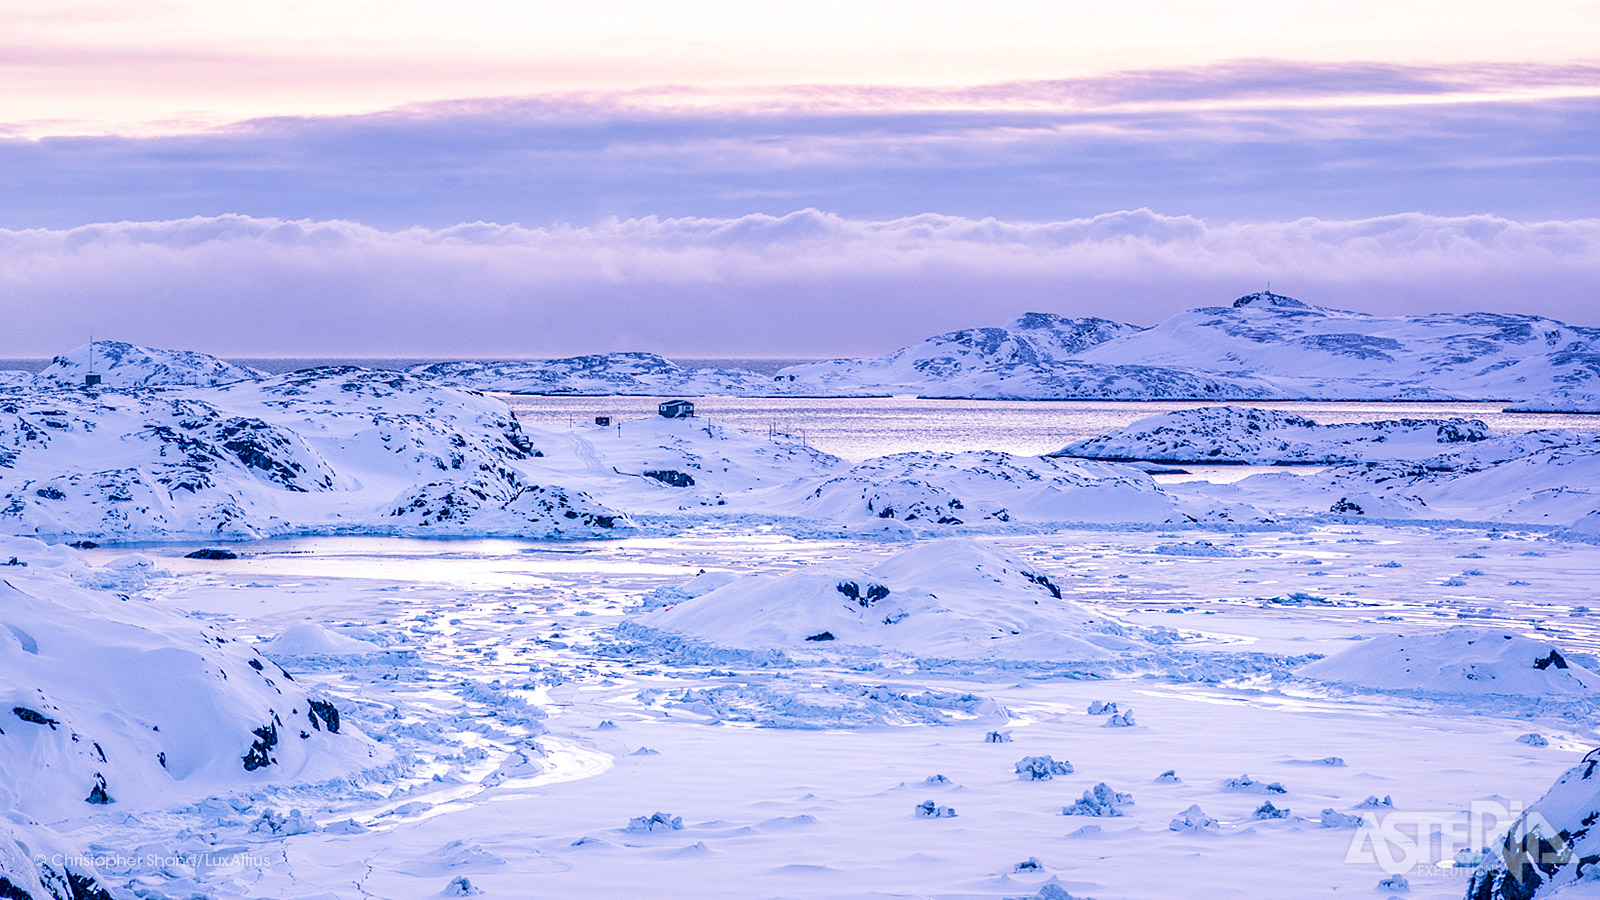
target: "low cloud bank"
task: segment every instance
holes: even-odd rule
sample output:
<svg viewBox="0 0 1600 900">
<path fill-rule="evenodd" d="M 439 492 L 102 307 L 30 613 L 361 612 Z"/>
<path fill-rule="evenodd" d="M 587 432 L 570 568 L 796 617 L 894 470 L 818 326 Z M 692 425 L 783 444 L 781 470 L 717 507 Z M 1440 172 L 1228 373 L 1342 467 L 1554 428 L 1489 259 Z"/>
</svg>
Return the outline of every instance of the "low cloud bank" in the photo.
<svg viewBox="0 0 1600 900">
<path fill-rule="evenodd" d="M 1484 311 L 1541 314 L 1579 324 L 1597 324 L 1591 299 L 1600 285 L 1600 219 L 1529 223 L 1490 217 L 1438 217 L 1414 214 L 1355 220 L 1221 224 L 1141 210 L 1038 223 L 928 215 L 878 221 L 852 219 L 808 209 L 781 216 L 619 219 L 591 226 L 538 228 L 472 222 L 441 229 L 382 230 L 348 221 L 293 221 L 235 216 L 102 224 L 69 229 L 0 230 L 0 306 L 6 318 L 7 356 L 47 355 L 81 343 L 87 334 L 236 355 L 541 356 L 632 349 L 687 355 L 839 355 L 883 352 L 944 329 L 997 323 L 1028 309 L 1151 323 L 1189 307 L 1220 304 L 1266 285 L 1314 303 L 1382 314 Z"/>
</svg>

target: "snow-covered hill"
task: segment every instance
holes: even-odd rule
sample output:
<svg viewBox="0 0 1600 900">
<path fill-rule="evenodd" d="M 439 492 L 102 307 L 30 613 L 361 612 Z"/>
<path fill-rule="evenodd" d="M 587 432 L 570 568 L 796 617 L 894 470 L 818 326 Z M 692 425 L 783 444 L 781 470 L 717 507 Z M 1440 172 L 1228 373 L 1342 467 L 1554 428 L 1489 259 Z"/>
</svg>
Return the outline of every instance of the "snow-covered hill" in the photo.
<svg viewBox="0 0 1600 900">
<path fill-rule="evenodd" d="M 63 385 L 82 386 L 86 375 L 92 372 L 101 376 L 103 384 L 108 387 L 140 387 L 174 385 L 194 385 L 207 386 L 264 378 L 266 374 L 254 369 L 227 362 L 207 354 L 190 351 L 145 348 L 118 341 L 96 341 L 58 356 L 35 377 L 40 381 Z"/>
<path fill-rule="evenodd" d="M 84 589 L 77 582 L 133 586 L 143 577 L 139 560 L 101 570 L 88 566 L 72 550 L 11 537 L 0 538 L 0 553 L 13 561 L 0 585 L 0 803 L 22 839 L 46 849 L 58 840 L 36 823 L 80 820 L 102 812 L 126 817 L 192 800 L 276 782 L 321 781 L 385 762 L 388 753 L 344 719 L 333 701 L 300 686 L 289 673 L 222 631 L 112 591 Z M 66 876 L 67 863 L 15 858 L 0 832 L 0 876 L 18 888 Z M 38 893 L 38 897 L 88 897 L 89 893 Z"/>
<path fill-rule="evenodd" d="M 1600 376 L 1600 329 L 1576 327 L 1538 316 L 1480 313 L 1388 317 L 1324 308 L 1265 292 L 1242 297 L 1229 307 L 1207 307 L 1181 313 L 1152 328 L 1102 343 L 1075 355 L 1077 360 L 1091 364 L 1164 366 L 1208 372 L 1220 378 L 1260 378 L 1273 383 L 1286 397 L 1321 399 L 1525 399 L 1555 390 L 1595 385 Z"/>
<path fill-rule="evenodd" d="M 1600 383 L 1600 329 L 1577 327 L 1537 316 L 1476 313 L 1386 317 L 1320 307 L 1268 291 L 1241 297 L 1227 307 L 1199 307 L 1147 329 L 1099 318 L 1069 318 L 1046 313 L 1027 313 L 1000 327 L 977 327 L 941 334 L 883 356 L 830 360 L 787 367 L 772 377 L 737 369 L 688 369 L 649 353 L 623 353 L 541 361 L 433 364 L 412 369 L 416 375 L 454 386 L 535 393 L 776 396 L 920 396 L 1004 399 L 1190 399 L 1213 400 L 1283 399 L 1406 400 L 1433 399 L 1520 400 L 1553 395 L 1546 405 L 1595 394 Z"/>
<path fill-rule="evenodd" d="M 903 453 L 866 461 L 823 480 L 793 506 L 796 511 L 840 521 L 892 520 L 933 525 L 1023 522 L 1160 522 L 1175 514 L 1175 503 L 1145 474 L 1130 467 L 1112 464 L 1017 456 L 994 451 L 972 451 L 961 453 Z"/>
<path fill-rule="evenodd" d="M 1419 519 L 1571 526 L 1600 507 L 1600 435 L 1561 430 L 1539 430 L 1516 434 L 1497 433 L 1475 420 L 1403 420 L 1323 426 L 1303 417 L 1267 410 L 1220 407 L 1181 411 L 1147 419 L 1110 434 L 1077 442 L 1054 454 L 1059 458 L 1143 459 L 1190 463 L 1315 463 L 1332 465 L 1315 473 L 1274 472 L 1254 475 L 1230 484 L 1193 483 L 1163 486 L 1176 501 L 1223 511 L 1231 503 L 1262 516 L 1314 516 L 1330 514 L 1373 519 Z"/>
<path fill-rule="evenodd" d="M 1023 399 L 1112 397 L 1137 398 L 1275 397 L 1278 393 L 1269 385 L 1253 379 L 1217 379 L 1198 373 L 1132 363 L 1113 366 L 1086 365 L 1075 358 L 1091 347 L 1139 333 L 1140 328 L 1099 318 L 1072 319 L 1045 313 L 1026 313 L 1003 327 L 971 328 L 939 335 L 882 357 L 832 360 L 789 367 L 778 372 L 777 380 L 818 395 L 884 395 L 914 393 L 926 396 Z"/>
<path fill-rule="evenodd" d="M 951 539 L 921 544 L 867 570 L 838 566 L 808 566 L 784 575 L 747 575 L 661 610 L 643 613 L 637 621 L 651 628 L 691 635 L 718 645 L 752 649 L 826 649 L 837 646 L 865 647 L 926 657 L 1078 660 L 1106 658 L 1132 645 L 1123 626 L 1066 598 L 1050 578 L 990 547 L 967 540 Z"/>
<path fill-rule="evenodd" d="M 1423 460 L 1453 449 L 1458 445 L 1486 440 L 1496 435 L 1480 419 L 1405 419 L 1379 422 L 1324 425 L 1295 414 L 1256 408 L 1213 407 L 1173 412 L 1144 419 L 1115 432 L 1071 443 L 1051 456 L 1099 459 L 1202 463 L 1302 464 L 1394 460 Z"/>
<path fill-rule="evenodd" d="M 612 425 L 529 431 L 546 450 L 544 455 L 523 465 L 561 483 L 578 486 L 601 502 L 629 512 L 770 512 L 809 479 L 834 473 L 847 465 L 841 460 L 788 437 L 748 432 L 705 418 L 670 419 L 653 415 Z"/>
<path fill-rule="evenodd" d="M 312 531 L 425 531 L 448 533 L 515 530 L 530 535 L 591 534 L 611 528 L 620 516 L 580 494 L 528 481 L 514 464 L 537 453 L 502 402 L 437 386 L 401 373 L 332 366 L 208 388 L 15 390 L 0 395 L 0 526 L 9 532 L 64 537 L 130 539 L 193 536 L 246 537 Z"/>
<path fill-rule="evenodd" d="M 1560 650 L 1548 643 L 1507 631 L 1460 625 L 1441 632 L 1418 634 L 1397 634 L 1372 637 L 1344 651 L 1300 667 L 1295 674 L 1316 680 L 1392 690 L 1418 691 L 1444 695 L 1595 696 L 1600 693 L 1600 675 L 1568 660 Z"/>
</svg>

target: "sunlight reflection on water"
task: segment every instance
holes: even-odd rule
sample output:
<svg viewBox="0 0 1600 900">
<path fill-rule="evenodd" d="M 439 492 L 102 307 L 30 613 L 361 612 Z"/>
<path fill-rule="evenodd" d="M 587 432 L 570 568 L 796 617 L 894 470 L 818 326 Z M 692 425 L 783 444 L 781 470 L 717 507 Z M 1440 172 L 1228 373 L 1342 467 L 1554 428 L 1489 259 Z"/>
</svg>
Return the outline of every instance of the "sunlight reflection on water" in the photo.
<svg viewBox="0 0 1600 900">
<path fill-rule="evenodd" d="M 949 451 L 993 449 L 1027 456 L 1052 452 L 1071 442 L 1112 431 L 1151 415 L 1222 404 L 1202 402 L 1008 401 L 936 400 L 909 398 L 754 398 L 694 397 L 698 415 L 762 434 L 770 427 L 803 438 L 816 448 L 853 461 L 894 453 L 922 450 Z M 1324 424 L 1404 418 L 1474 417 L 1499 430 L 1519 432 L 1540 428 L 1564 428 L 1587 431 L 1600 431 L 1600 416 L 1576 414 L 1519 414 L 1503 412 L 1502 403 L 1450 402 L 1263 402 L 1235 405 L 1274 409 L 1306 416 Z M 590 423 L 597 414 L 624 420 L 655 415 L 659 397 L 551 396 L 496 394 L 511 406 L 523 424 L 548 428 Z"/>
</svg>

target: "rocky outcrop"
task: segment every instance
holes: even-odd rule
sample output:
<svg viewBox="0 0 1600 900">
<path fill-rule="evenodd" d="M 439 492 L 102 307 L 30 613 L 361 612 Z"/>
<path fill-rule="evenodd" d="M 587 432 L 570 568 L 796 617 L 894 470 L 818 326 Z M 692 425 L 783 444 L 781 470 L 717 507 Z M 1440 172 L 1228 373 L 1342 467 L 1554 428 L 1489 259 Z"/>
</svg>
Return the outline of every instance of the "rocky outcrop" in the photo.
<svg viewBox="0 0 1600 900">
<path fill-rule="evenodd" d="M 1466 900 L 1541 900 L 1562 894 L 1562 889 L 1581 881 L 1593 881 L 1600 872 L 1600 774 L 1600 750 L 1591 751 L 1579 764 L 1562 775 L 1541 799 L 1527 808 L 1498 842 L 1491 846 L 1472 878 L 1465 895 Z"/>
</svg>

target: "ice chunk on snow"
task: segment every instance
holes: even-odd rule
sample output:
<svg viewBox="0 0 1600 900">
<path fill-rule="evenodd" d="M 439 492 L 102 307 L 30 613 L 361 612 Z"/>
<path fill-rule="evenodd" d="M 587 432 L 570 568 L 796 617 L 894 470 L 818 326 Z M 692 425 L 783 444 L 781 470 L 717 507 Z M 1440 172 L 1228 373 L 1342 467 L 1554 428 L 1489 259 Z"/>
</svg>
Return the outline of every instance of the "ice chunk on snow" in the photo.
<svg viewBox="0 0 1600 900">
<path fill-rule="evenodd" d="M 1220 826 L 1218 821 L 1205 814 L 1198 804 L 1191 806 L 1179 816 L 1171 820 L 1169 824 L 1169 830 L 1180 832 L 1216 832 Z"/>
<path fill-rule="evenodd" d="M 1136 725 L 1131 708 L 1123 712 L 1111 715 L 1101 727 L 1132 727 Z"/>
<path fill-rule="evenodd" d="M 949 818 L 957 815 L 953 807 L 941 806 L 930 799 L 919 804 L 914 808 L 918 818 Z"/>
<path fill-rule="evenodd" d="M 269 808 L 265 810 L 251 827 L 251 832 L 282 836 L 288 836 L 311 833 L 322 829 L 300 809 L 296 808 L 286 815 L 279 810 Z"/>
<path fill-rule="evenodd" d="M 1289 809 L 1276 807 L 1270 800 L 1266 801 L 1253 812 L 1253 818 L 1258 820 L 1281 819 L 1289 817 Z"/>
<path fill-rule="evenodd" d="M 1387 891 L 1398 892 L 1406 892 L 1410 890 L 1410 885 L 1408 879 L 1403 875 L 1396 874 L 1379 881 L 1377 885 L 1378 889 Z"/>
<path fill-rule="evenodd" d="M 1331 828 L 1348 828 L 1361 826 L 1362 817 L 1338 812 L 1331 808 L 1326 808 L 1321 811 L 1320 822 L 1322 827 Z"/>
<path fill-rule="evenodd" d="M 1065 760 L 1057 761 L 1050 756 L 1027 756 L 1015 764 L 1015 771 L 1022 780 L 1051 780 L 1054 776 L 1072 774 L 1074 770 L 1070 762 Z"/>
<path fill-rule="evenodd" d="M 681 818 L 659 811 L 647 816 L 633 817 L 624 830 L 628 832 L 639 833 L 673 830 L 679 830 L 683 827 Z"/>
<path fill-rule="evenodd" d="M 1103 782 L 1097 784 L 1091 789 L 1085 791 L 1082 797 L 1071 805 L 1063 808 L 1062 814 L 1069 816 L 1114 817 L 1123 816 L 1120 806 L 1132 804 L 1132 794 L 1117 792 Z"/>
<path fill-rule="evenodd" d="M 1525 744 L 1532 747 L 1543 747 L 1548 746 L 1549 740 L 1539 733 L 1528 733 L 1522 735 L 1515 739 L 1519 743 Z"/>
<path fill-rule="evenodd" d="M 1247 774 L 1230 779 L 1223 783 L 1222 787 L 1227 790 L 1254 793 L 1268 793 L 1281 794 L 1286 793 L 1284 786 L 1280 782 L 1265 783 L 1254 780 Z"/>
</svg>

